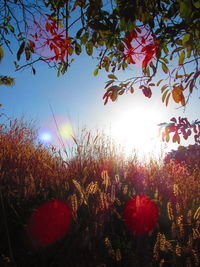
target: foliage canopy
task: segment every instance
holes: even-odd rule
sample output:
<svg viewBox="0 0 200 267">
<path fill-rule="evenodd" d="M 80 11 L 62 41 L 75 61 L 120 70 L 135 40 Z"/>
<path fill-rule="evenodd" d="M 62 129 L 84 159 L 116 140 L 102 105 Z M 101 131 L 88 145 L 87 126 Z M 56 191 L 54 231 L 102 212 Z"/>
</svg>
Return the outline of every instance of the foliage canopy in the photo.
<svg viewBox="0 0 200 267">
<path fill-rule="evenodd" d="M 104 69 L 108 74 L 108 80 L 105 86 L 106 91 L 103 97 L 105 105 L 109 100 L 114 101 L 126 92 L 134 93 L 137 87 L 146 97 L 151 98 L 153 88 L 159 87 L 162 94 L 162 102 L 168 105 L 170 98 L 179 105 L 186 106 L 194 89 L 198 87 L 200 72 L 199 68 L 200 50 L 200 0 L 194 0 L 135 0 L 78 0 L 74 1 L 68 0 L 24 1 L 8 0 L 0 4 L 0 19 L 1 23 L 0 36 L 1 56 L 5 45 L 11 53 L 16 54 L 15 66 L 16 71 L 29 66 L 34 74 L 36 73 L 35 64 L 39 61 L 45 62 L 51 67 L 56 68 L 58 76 L 65 73 L 74 60 L 74 55 L 79 55 L 85 50 L 88 55 L 97 58 L 98 63 L 93 75 L 98 75 L 99 70 Z M 120 81 L 116 75 L 117 71 L 130 69 L 132 67 L 137 68 L 136 74 L 141 69 L 141 74 L 132 76 L 125 81 Z M 179 123 L 174 128 L 174 134 L 173 141 L 179 142 L 178 136 L 182 132 Z M 200 131 L 197 126 L 198 131 L 195 135 L 195 141 L 199 141 Z M 164 136 L 168 142 L 169 126 Z M 19 46 L 16 52 L 13 48 L 17 41 Z M 187 129 L 194 130 L 189 123 Z M 195 121 L 196 126 L 200 125 L 200 121 Z M 162 72 L 162 79 L 157 79 Z"/>
</svg>

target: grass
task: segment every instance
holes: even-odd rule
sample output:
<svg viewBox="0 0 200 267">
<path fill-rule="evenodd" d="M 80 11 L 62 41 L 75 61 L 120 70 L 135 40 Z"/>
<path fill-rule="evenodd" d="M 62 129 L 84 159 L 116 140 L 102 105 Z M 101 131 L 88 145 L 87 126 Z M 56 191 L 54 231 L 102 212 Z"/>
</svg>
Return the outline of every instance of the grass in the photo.
<svg viewBox="0 0 200 267">
<path fill-rule="evenodd" d="M 45 147 L 36 142 L 37 132 L 33 127 L 22 121 L 10 120 L 8 124 L 0 123 L 0 192 L 1 196 L 0 211 L 0 237 L 0 266 L 34 267 L 53 266 L 85 267 L 136 266 L 192 266 L 199 266 L 200 234 L 200 172 L 198 164 L 193 168 L 185 163 L 178 163 L 172 160 L 165 164 L 161 160 L 157 161 L 152 159 L 147 162 L 140 162 L 135 154 L 129 159 L 125 158 L 122 152 L 113 144 L 112 140 L 101 134 L 94 136 L 85 130 L 81 134 L 79 138 L 74 138 L 74 146 L 70 157 L 63 160 L 60 153 L 52 147 Z M 70 206 L 73 212 L 73 216 L 68 233 L 60 240 L 46 247 L 33 247 L 26 233 L 27 226 L 33 211 L 42 204 L 54 199 L 63 200 Z M 141 194 L 149 197 L 157 205 L 159 212 L 158 222 L 154 230 L 150 233 L 138 236 L 131 232 L 123 222 L 123 212 L 125 204 L 129 199 Z"/>
</svg>

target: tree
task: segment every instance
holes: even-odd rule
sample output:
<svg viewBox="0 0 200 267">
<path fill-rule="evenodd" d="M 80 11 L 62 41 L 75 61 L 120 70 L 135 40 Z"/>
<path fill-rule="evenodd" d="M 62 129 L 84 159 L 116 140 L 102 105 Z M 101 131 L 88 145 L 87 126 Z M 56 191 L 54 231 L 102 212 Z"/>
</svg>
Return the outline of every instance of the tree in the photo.
<svg viewBox="0 0 200 267">
<path fill-rule="evenodd" d="M 99 70 L 104 69 L 108 74 L 108 80 L 105 87 L 106 91 L 103 97 L 105 105 L 110 99 L 114 101 L 126 91 L 133 93 L 137 86 L 146 97 L 151 98 L 154 87 L 161 87 L 162 97 L 162 102 L 167 105 L 170 99 L 182 107 L 186 106 L 194 89 L 198 87 L 200 75 L 199 65 L 200 53 L 200 0 L 194 0 L 115 0 L 75 0 L 77 1 L 67 0 L 28 1 L 6 0 L 0 6 L 0 16 L 1 26 L 0 30 L 1 42 L 1 47 L 5 46 L 12 51 L 13 36 L 19 44 L 19 48 L 16 54 L 17 59 L 14 63 L 17 70 L 30 66 L 34 75 L 36 73 L 35 64 L 41 60 L 57 70 L 57 75 L 64 74 L 72 63 L 74 54 L 80 55 L 84 48 L 88 56 L 94 56 L 99 60 L 93 75 L 98 75 Z M 167 124 L 161 124 L 163 133 L 163 140 L 169 141 L 171 132 L 173 135 L 172 141 L 180 143 L 180 133 L 186 139 L 194 132 L 195 142 L 199 142 L 200 132 L 200 124 L 198 120 L 191 123 L 182 118 Z M 123 70 L 140 65 L 141 75 L 131 77 L 125 81 L 121 81 L 116 75 L 117 71 Z M 164 79 L 158 80 L 157 76 L 161 71 Z"/>
</svg>

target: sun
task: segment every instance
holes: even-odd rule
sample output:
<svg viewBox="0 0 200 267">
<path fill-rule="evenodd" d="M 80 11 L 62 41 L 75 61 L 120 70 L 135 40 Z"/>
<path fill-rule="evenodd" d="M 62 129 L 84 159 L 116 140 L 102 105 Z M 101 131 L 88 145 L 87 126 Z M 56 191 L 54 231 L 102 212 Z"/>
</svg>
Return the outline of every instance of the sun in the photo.
<svg viewBox="0 0 200 267">
<path fill-rule="evenodd" d="M 152 110 L 140 108 L 130 108 L 125 111 L 112 123 L 111 128 L 111 135 L 114 140 L 123 147 L 124 151 L 127 156 L 131 154 L 135 150 L 141 156 L 147 156 L 152 153 L 154 154 L 160 152 L 160 140 L 158 134 L 158 123 L 162 120 L 161 116 L 157 110 Z"/>
</svg>

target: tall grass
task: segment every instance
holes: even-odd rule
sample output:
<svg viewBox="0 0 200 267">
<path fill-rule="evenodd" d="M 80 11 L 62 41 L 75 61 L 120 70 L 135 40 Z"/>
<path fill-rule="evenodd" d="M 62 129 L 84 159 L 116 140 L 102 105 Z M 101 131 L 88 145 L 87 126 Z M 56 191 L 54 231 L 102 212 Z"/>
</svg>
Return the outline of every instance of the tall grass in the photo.
<svg viewBox="0 0 200 267">
<path fill-rule="evenodd" d="M 74 138 L 74 145 L 70 157 L 64 160 L 55 148 L 51 147 L 47 148 L 36 142 L 37 132 L 27 124 L 16 120 L 11 120 L 8 125 L 0 124 L 0 181 L 1 195 L 0 214 L 1 218 L 0 225 L 0 266 L 5 266 L 9 264 L 13 266 L 64 266 L 77 267 L 81 266 L 94 267 L 127 266 L 199 266 L 200 232 L 200 173 L 198 167 L 194 170 L 189 166 L 171 161 L 166 164 L 152 159 L 148 162 L 140 162 L 135 155 L 127 159 L 122 152 L 116 147 L 111 139 L 102 134 L 93 135 L 84 129 L 79 137 Z M 59 241 L 46 247 L 33 247 L 26 233 L 27 225 L 33 211 L 40 205 L 52 199 L 64 200 L 72 208 L 73 218 L 68 233 Z M 159 210 L 159 216 L 156 228 L 150 233 L 139 236 L 133 235 L 125 225 L 123 219 L 123 212 L 126 201 L 137 195 L 146 195 L 155 202 Z"/>
</svg>

